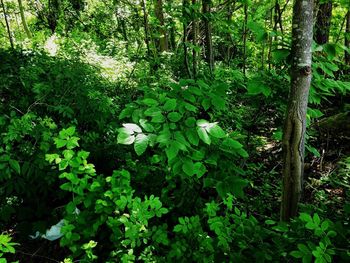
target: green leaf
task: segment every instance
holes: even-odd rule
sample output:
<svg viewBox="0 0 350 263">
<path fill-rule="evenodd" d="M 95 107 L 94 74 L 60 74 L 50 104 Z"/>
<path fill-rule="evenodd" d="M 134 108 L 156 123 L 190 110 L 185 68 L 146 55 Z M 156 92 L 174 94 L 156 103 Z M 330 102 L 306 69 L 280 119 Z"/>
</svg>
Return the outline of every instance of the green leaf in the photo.
<svg viewBox="0 0 350 263">
<path fill-rule="evenodd" d="M 69 136 L 73 136 L 75 132 L 75 127 L 69 127 L 69 128 L 65 130 L 65 133 Z"/>
<path fill-rule="evenodd" d="M 316 225 L 319 225 L 321 221 L 319 216 L 316 212 L 313 217 L 313 220 Z"/>
<path fill-rule="evenodd" d="M 307 254 L 311 252 L 308 247 L 304 244 L 298 244 L 297 246 L 300 251 L 304 252 L 304 254 Z"/>
<path fill-rule="evenodd" d="M 177 155 L 179 150 L 179 148 L 175 145 L 177 144 L 171 143 L 169 147 L 165 150 L 168 160 L 169 161 L 173 160 Z"/>
<path fill-rule="evenodd" d="M 205 143 L 209 145 L 211 144 L 211 140 L 207 133 L 206 129 L 201 127 L 197 127 L 197 133 L 200 139 Z"/>
<path fill-rule="evenodd" d="M 207 171 L 207 170 L 203 163 L 199 162 L 196 162 L 194 165 L 194 174 L 198 175 L 197 176 L 197 178 L 201 178 Z"/>
<path fill-rule="evenodd" d="M 205 100 L 204 98 L 201 104 L 203 107 L 206 112 L 210 107 L 211 105 L 211 102 L 209 98 L 205 98 Z"/>
<path fill-rule="evenodd" d="M 18 174 L 20 174 L 20 166 L 18 161 L 16 160 L 10 159 L 9 162 L 10 167 Z"/>
<path fill-rule="evenodd" d="M 215 124 L 208 129 L 206 130 L 208 130 L 210 135 L 216 138 L 224 138 L 226 135 L 223 129 L 215 123 Z"/>
<path fill-rule="evenodd" d="M 150 98 L 146 98 L 142 100 L 142 103 L 148 106 L 157 106 L 158 104 L 159 103 L 155 100 Z"/>
<path fill-rule="evenodd" d="M 136 124 L 131 123 L 127 123 L 122 125 L 124 126 L 126 130 L 124 130 L 126 133 L 133 134 L 136 132 L 137 133 L 141 133 L 142 131 L 140 127 Z"/>
<path fill-rule="evenodd" d="M 130 145 L 131 144 L 135 141 L 135 137 L 134 135 L 130 135 L 129 132 L 124 129 L 126 128 L 122 128 L 118 130 L 119 132 L 117 139 L 117 142 L 120 144 Z"/>
<path fill-rule="evenodd" d="M 178 122 L 182 117 L 182 115 L 177 112 L 172 112 L 168 114 L 167 117 L 170 121 L 174 122 Z"/>
<path fill-rule="evenodd" d="M 139 156 L 143 154 L 147 148 L 148 144 L 148 136 L 144 134 L 138 134 L 135 139 L 134 148 L 137 155 Z"/>
<path fill-rule="evenodd" d="M 163 123 L 165 120 L 165 118 L 161 112 L 157 112 L 152 118 L 152 122 L 157 123 Z"/>
<path fill-rule="evenodd" d="M 305 213 L 300 213 L 300 216 L 299 217 L 302 221 L 307 222 L 311 222 L 313 221 L 311 216 L 309 214 Z"/>
<path fill-rule="evenodd" d="M 267 97 L 271 94 L 271 90 L 269 86 L 268 86 L 264 83 L 259 80 L 255 79 L 248 81 L 248 88 L 247 86 L 248 94 L 253 95 L 263 94 L 266 98 Z"/>
<path fill-rule="evenodd" d="M 176 108 L 177 104 L 177 100 L 175 99 L 168 99 L 164 105 L 163 108 L 163 110 L 168 111 L 172 111 Z"/>
<path fill-rule="evenodd" d="M 192 160 L 188 158 L 186 158 L 186 160 L 184 162 L 182 166 L 182 170 L 188 175 L 190 176 L 194 175 L 194 168 L 195 170 L 194 164 Z"/>
<path fill-rule="evenodd" d="M 142 128 L 147 132 L 152 132 L 154 131 L 154 127 L 149 123 L 148 122 L 146 119 L 140 119 L 139 122 Z"/>
<path fill-rule="evenodd" d="M 197 133 L 196 131 L 191 129 L 192 130 L 187 130 L 186 135 L 186 136 L 191 144 L 195 146 L 198 146 L 199 142 L 199 138 Z"/>
<path fill-rule="evenodd" d="M 224 110 L 226 107 L 225 103 L 227 102 L 222 98 L 218 96 L 213 94 L 212 96 L 211 94 L 211 102 L 214 107 L 218 110 Z"/>
<path fill-rule="evenodd" d="M 185 120 L 185 125 L 188 127 L 194 127 L 196 123 L 196 121 L 194 117 L 190 117 Z"/>
<path fill-rule="evenodd" d="M 67 143 L 67 141 L 63 139 L 57 138 L 54 139 L 56 147 L 59 148 L 65 147 Z"/>
<path fill-rule="evenodd" d="M 244 146 L 241 144 L 237 141 L 231 138 L 226 138 L 222 143 L 223 146 L 237 150 L 242 148 Z"/>
<path fill-rule="evenodd" d="M 158 115 L 161 114 L 161 110 L 157 107 L 151 107 L 144 111 L 144 114 L 147 116 L 153 117 Z"/>
<path fill-rule="evenodd" d="M 293 251 L 289 254 L 295 258 L 302 258 L 304 254 L 299 251 Z"/>
</svg>

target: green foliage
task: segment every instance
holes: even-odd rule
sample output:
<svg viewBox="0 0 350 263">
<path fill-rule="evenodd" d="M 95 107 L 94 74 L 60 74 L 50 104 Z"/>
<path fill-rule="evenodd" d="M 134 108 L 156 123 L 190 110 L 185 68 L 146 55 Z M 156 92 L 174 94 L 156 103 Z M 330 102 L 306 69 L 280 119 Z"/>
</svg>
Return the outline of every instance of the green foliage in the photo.
<svg viewBox="0 0 350 263">
<path fill-rule="evenodd" d="M 14 254 L 15 252 L 15 246 L 19 244 L 17 243 L 12 242 L 12 238 L 9 235 L 5 234 L 0 234 L 0 262 L 2 263 L 6 263 L 8 262 L 5 256 L 5 254 L 10 254 L 8 253 Z M 11 263 L 18 263 L 18 261 L 14 262 Z"/>
<path fill-rule="evenodd" d="M 93 164 L 87 162 L 89 153 L 85 151 L 75 151 L 78 146 L 74 126 L 61 131 L 55 140 L 57 149 L 64 148 L 60 154 L 46 154 L 46 160 L 56 165 L 61 173 L 59 177 L 64 180 L 60 187 L 64 191 L 72 192 L 75 198 L 66 205 L 65 223 L 62 229 L 63 237 L 61 241 L 61 246 L 68 246 L 75 256 L 84 253 L 83 261 L 90 262 L 98 258 L 93 254 L 92 249 L 99 249 L 101 254 L 111 259 L 118 259 L 124 262 L 135 261 L 138 257 L 133 251 L 152 257 L 156 244 L 168 243 L 165 230 L 161 227 L 153 226 L 152 219 L 161 217 L 168 212 L 159 199 L 153 195 L 142 199 L 134 196 L 134 192 L 130 185 L 131 177 L 129 172 L 125 170 L 116 171 L 110 176 L 97 175 Z M 99 248 L 99 240 L 106 242 L 104 238 L 108 238 L 110 242 L 110 251 L 106 250 L 103 245 Z M 106 237 L 105 233 L 101 233 L 101 229 L 107 228 L 113 233 Z M 149 244 L 152 240 L 155 244 Z"/>
<path fill-rule="evenodd" d="M 152 163 L 157 159 L 156 163 L 170 179 L 174 181 L 174 176 L 178 176 L 184 180 L 190 179 L 195 182 L 200 182 L 204 179 L 204 187 L 214 187 L 223 198 L 228 191 L 242 196 L 242 189 L 248 183 L 240 177 L 230 177 L 219 174 L 231 168 L 221 164 L 240 158 L 247 158 L 248 154 L 243 147 L 232 135 L 226 134 L 222 128 L 215 122 L 204 120 L 201 115 L 205 112 L 210 116 L 211 112 L 221 111 L 225 109 L 225 102 L 222 98 L 225 94 L 227 87 L 224 83 L 214 83 L 211 87 L 201 80 L 197 82 L 190 80 L 182 80 L 178 83 L 173 83 L 167 89 L 144 89 L 145 95 L 127 106 L 120 114 L 120 119 L 130 118 L 135 123 L 126 123 L 118 131 L 118 143 L 127 145 L 134 144 L 134 148 L 137 155 L 143 154 L 148 147 L 152 147 L 153 155 L 148 157 L 148 162 Z M 212 177 L 206 172 L 215 170 L 220 176 Z M 232 170 L 239 170 L 232 163 Z"/>
</svg>

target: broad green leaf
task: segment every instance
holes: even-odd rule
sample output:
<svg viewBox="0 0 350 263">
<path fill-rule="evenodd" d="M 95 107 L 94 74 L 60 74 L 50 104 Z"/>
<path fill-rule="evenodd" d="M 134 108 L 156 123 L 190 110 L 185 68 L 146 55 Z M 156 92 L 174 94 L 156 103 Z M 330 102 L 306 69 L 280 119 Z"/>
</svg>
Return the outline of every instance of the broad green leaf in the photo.
<svg viewBox="0 0 350 263">
<path fill-rule="evenodd" d="M 135 151 L 138 156 L 142 155 L 145 151 L 147 149 L 148 143 L 148 136 L 144 134 L 138 134 L 135 139 L 134 148 Z"/>
<path fill-rule="evenodd" d="M 221 138 L 225 137 L 226 134 L 225 133 L 221 127 L 219 125 L 215 124 L 213 126 L 208 129 L 206 130 L 208 130 L 210 135 L 216 138 Z"/>
<path fill-rule="evenodd" d="M 157 107 L 151 107 L 144 111 L 144 114 L 147 116 L 153 117 L 158 115 L 161 114 L 161 110 Z"/>
<path fill-rule="evenodd" d="M 205 98 L 205 100 L 204 98 L 201 104 L 203 107 L 205 111 L 206 109 L 206 111 L 210 108 L 211 104 L 211 102 L 209 98 Z"/>
<path fill-rule="evenodd" d="M 195 175 L 194 174 L 195 170 L 194 172 L 195 167 L 193 161 L 191 159 L 187 158 L 186 158 L 184 162 L 183 161 L 182 170 L 189 176 Z"/>
<path fill-rule="evenodd" d="M 154 130 L 153 124 L 152 126 L 150 123 L 147 123 L 149 122 L 145 119 L 140 119 L 139 122 L 142 128 L 147 132 L 153 132 Z"/>
<path fill-rule="evenodd" d="M 211 102 L 214 107 L 218 110 L 224 110 L 226 107 L 226 101 L 222 98 L 216 95 L 212 94 L 211 97 Z"/>
<path fill-rule="evenodd" d="M 133 135 L 131 135 L 127 132 L 121 128 L 120 130 L 119 128 L 119 133 L 117 138 L 117 142 L 121 144 L 129 145 L 133 143 L 135 140 L 135 136 Z"/>
<path fill-rule="evenodd" d="M 211 140 L 207 133 L 206 129 L 201 127 L 197 127 L 197 133 L 200 139 L 205 143 L 209 145 L 211 144 Z"/>
<path fill-rule="evenodd" d="M 68 136 L 73 136 L 75 132 L 75 127 L 70 127 L 66 129 L 65 132 Z"/>
<path fill-rule="evenodd" d="M 152 118 L 152 122 L 157 123 L 161 123 L 165 122 L 165 118 L 161 112 L 157 112 Z"/>
<path fill-rule="evenodd" d="M 123 125 L 125 128 L 127 132 L 127 133 L 132 134 L 136 133 L 134 132 L 138 133 L 141 133 L 142 131 L 140 127 L 136 124 L 130 123 L 125 123 L 127 124 L 123 124 Z"/>
<path fill-rule="evenodd" d="M 172 111 L 176 108 L 177 104 L 177 100 L 175 99 L 168 99 L 164 105 L 163 108 L 163 110 L 168 111 Z"/>
<path fill-rule="evenodd" d="M 197 178 L 201 178 L 207 171 L 207 170 L 204 164 L 200 162 L 196 162 L 194 165 L 194 174 L 198 175 L 197 176 Z"/>
<path fill-rule="evenodd" d="M 299 251 L 293 251 L 289 254 L 295 258 L 302 258 L 304 254 Z"/>
<path fill-rule="evenodd" d="M 192 130 L 187 130 L 186 135 L 186 136 L 191 144 L 197 146 L 198 146 L 199 142 L 199 138 L 197 133 L 196 131 L 191 129 Z"/>
<path fill-rule="evenodd" d="M 171 138 L 171 134 L 169 130 L 163 130 L 163 132 L 162 130 L 158 136 L 157 135 L 156 142 L 164 144 L 168 143 Z"/>
<path fill-rule="evenodd" d="M 174 122 L 178 122 L 182 117 L 182 115 L 177 112 L 172 112 L 168 114 L 167 117 L 170 121 Z"/>
<path fill-rule="evenodd" d="M 127 117 L 130 117 L 132 113 L 135 110 L 131 107 L 126 107 L 126 108 L 122 110 L 119 116 L 119 120 L 121 120 Z"/>
<path fill-rule="evenodd" d="M 190 117 L 185 120 L 185 125 L 189 127 L 194 127 L 196 123 L 196 121 L 194 117 Z"/>
<path fill-rule="evenodd" d="M 269 86 L 268 86 L 264 83 L 259 80 L 255 79 L 248 81 L 248 88 L 247 86 L 248 94 L 253 95 L 263 94 L 266 98 L 267 97 L 271 94 L 271 90 Z"/>
<path fill-rule="evenodd" d="M 168 160 L 169 161 L 173 160 L 177 155 L 179 151 L 179 148 L 173 143 L 171 143 L 169 147 L 167 147 L 165 151 L 167 156 Z"/>
<path fill-rule="evenodd" d="M 18 161 L 16 160 L 10 159 L 9 162 L 10 167 L 18 174 L 20 174 L 20 165 Z"/>
<path fill-rule="evenodd" d="M 311 222 L 313 221 L 311 216 L 309 214 L 305 213 L 300 213 L 299 217 L 302 221 L 307 222 Z"/>
<path fill-rule="evenodd" d="M 148 98 L 146 98 L 142 100 L 143 104 L 147 105 L 148 106 L 157 106 L 159 103 L 154 99 Z"/>
<path fill-rule="evenodd" d="M 222 143 L 223 146 L 237 150 L 242 148 L 244 146 L 241 144 L 237 141 L 231 138 L 226 138 Z"/>
<path fill-rule="evenodd" d="M 67 142 L 66 140 L 58 138 L 55 138 L 54 140 L 57 148 L 61 148 L 66 146 Z"/>
</svg>

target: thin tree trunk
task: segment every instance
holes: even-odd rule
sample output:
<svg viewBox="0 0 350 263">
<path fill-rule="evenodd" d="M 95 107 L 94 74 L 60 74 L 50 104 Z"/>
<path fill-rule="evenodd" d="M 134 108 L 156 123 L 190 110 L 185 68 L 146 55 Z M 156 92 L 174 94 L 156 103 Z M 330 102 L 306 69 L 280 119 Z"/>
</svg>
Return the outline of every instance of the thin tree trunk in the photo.
<svg viewBox="0 0 350 263">
<path fill-rule="evenodd" d="M 231 34 L 232 33 L 228 32 L 225 34 L 226 44 L 225 42 L 226 48 L 225 46 L 226 52 L 225 57 L 225 61 L 229 67 L 231 59 L 232 55 L 232 51 L 233 47 L 232 47 L 234 44 L 232 40 Z M 233 13 L 235 9 L 236 0 L 234 0 L 231 6 L 231 2 L 227 3 L 227 15 L 226 17 L 228 26 L 231 26 L 232 18 Z"/>
<path fill-rule="evenodd" d="M 183 42 L 184 58 L 184 62 L 187 73 L 190 78 L 193 78 L 193 76 L 189 65 L 188 56 L 187 42 L 188 28 L 188 15 L 186 11 L 186 7 L 188 9 L 189 4 L 188 0 L 183 0 L 182 5 L 182 14 L 184 19 L 183 22 Z"/>
<path fill-rule="evenodd" d="M 283 147 L 283 182 L 281 210 L 281 220 L 286 221 L 297 215 L 297 208 L 301 197 L 304 166 L 304 151 L 306 120 L 306 114 L 311 78 L 311 64 L 312 56 L 311 49 L 313 34 L 313 0 L 296 0 L 293 8 L 292 39 L 292 46 L 291 85 L 288 104 L 282 143 Z"/>
<path fill-rule="evenodd" d="M 197 58 L 197 53 L 196 48 L 198 44 L 198 28 L 197 13 L 195 12 L 191 15 L 193 15 L 192 24 L 192 31 L 193 35 L 192 39 L 192 43 L 194 47 L 192 51 L 192 63 L 193 77 L 196 78 L 197 74 L 197 63 L 198 65 Z M 197 1 L 196 0 L 192 0 L 192 4 L 194 7 L 197 3 Z"/>
<path fill-rule="evenodd" d="M 8 21 L 6 12 L 5 7 L 3 0 L 1 0 L 1 3 L 3 11 L 5 21 L 8 34 L 10 43 L 12 49 L 14 49 L 14 45 L 11 32 L 9 23 Z"/>
<path fill-rule="evenodd" d="M 348 53 L 346 50 L 345 53 L 345 63 L 349 65 L 350 65 L 350 33 L 350 9 L 347 13 L 346 18 L 346 22 L 345 39 L 345 45 L 348 49 Z"/>
<path fill-rule="evenodd" d="M 332 14 L 332 1 L 330 0 L 328 2 L 322 3 L 319 6 L 319 7 L 316 20 L 315 28 L 315 32 L 314 39 L 318 44 L 322 45 L 327 43 L 329 39 L 329 34 L 331 22 Z"/>
<path fill-rule="evenodd" d="M 144 26 L 145 40 L 147 51 L 147 55 L 149 60 L 151 57 L 150 45 L 149 34 L 148 17 L 147 9 L 146 11 L 145 1 L 143 0 L 141 0 L 141 6 L 143 13 Z"/>
<path fill-rule="evenodd" d="M 206 54 L 206 62 L 208 63 L 211 76 L 213 75 L 214 65 L 213 49 L 212 40 L 212 28 L 210 20 L 211 10 L 211 0 L 202 0 L 202 9 L 204 17 L 204 26 L 205 34 Z"/>
<path fill-rule="evenodd" d="M 31 38 L 32 36 L 32 35 L 28 27 L 25 17 L 24 10 L 22 2 L 22 0 L 18 0 L 19 9 L 20 13 L 23 26 L 25 31 L 28 38 Z"/>
<path fill-rule="evenodd" d="M 243 35 L 243 73 L 245 76 L 246 72 L 246 61 L 247 55 L 246 57 L 246 52 L 247 46 L 246 48 L 247 34 L 247 30 L 248 12 L 248 3 L 244 4 L 244 18 Z"/>
<path fill-rule="evenodd" d="M 159 52 L 168 51 L 168 37 L 167 32 L 164 27 L 165 26 L 163 10 L 163 1 L 161 0 L 155 0 L 155 13 L 160 25 L 159 30 L 160 37 L 159 40 Z"/>
</svg>

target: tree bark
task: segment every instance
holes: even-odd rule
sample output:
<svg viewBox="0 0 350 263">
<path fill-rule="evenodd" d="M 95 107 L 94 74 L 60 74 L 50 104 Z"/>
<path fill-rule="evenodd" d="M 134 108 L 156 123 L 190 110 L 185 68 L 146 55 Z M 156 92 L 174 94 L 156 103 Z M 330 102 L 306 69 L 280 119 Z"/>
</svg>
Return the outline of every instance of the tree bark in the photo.
<svg viewBox="0 0 350 263">
<path fill-rule="evenodd" d="M 311 64 L 312 56 L 311 49 L 313 34 L 313 0 L 295 0 L 293 11 L 292 36 L 292 46 L 291 85 L 288 104 L 282 143 L 283 151 L 283 182 L 281 210 L 281 220 L 286 221 L 297 215 L 297 209 L 299 201 L 301 197 L 304 163 L 304 150 L 306 123 L 306 114 L 311 78 Z"/>
<path fill-rule="evenodd" d="M 187 42 L 188 28 L 188 15 L 186 11 L 186 9 L 188 9 L 189 4 L 188 0 L 183 0 L 182 3 L 182 14 L 184 19 L 183 20 L 183 45 L 184 57 L 184 61 L 185 67 L 189 77 L 192 78 L 193 78 L 193 76 L 189 65 L 188 56 Z"/>
<path fill-rule="evenodd" d="M 208 64 L 211 76 L 213 75 L 214 65 L 213 49 L 212 38 L 212 28 L 210 20 L 211 10 L 211 0 L 202 0 L 202 8 L 204 24 L 205 36 L 206 54 L 205 59 Z"/>
<path fill-rule="evenodd" d="M 28 27 L 25 17 L 24 10 L 22 2 L 22 0 L 18 0 L 19 9 L 20 13 L 23 26 L 25 31 L 28 38 L 31 38 L 32 36 L 32 35 Z"/>
<path fill-rule="evenodd" d="M 244 4 L 244 17 L 243 34 L 243 73 L 245 76 L 246 72 L 246 57 L 247 59 L 246 51 L 247 47 L 246 43 L 247 39 L 247 31 L 248 13 L 248 3 Z"/>
<path fill-rule="evenodd" d="M 349 65 L 350 65 L 350 9 L 347 13 L 346 18 L 346 22 L 345 39 L 345 45 L 348 49 L 348 53 L 346 50 L 345 53 L 345 63 Z"/>
<path fill-rule="evenodd" d="M 148 18 L 148 14 L 146 9 L 145 2 L 144 0 L 141 0 L 141 6 L 143 13 L 144 27 L 145 37 L 146 49 L 147 47 L 147 52 L 148 60 L 151 56 L 150 46 L 149 33 Z"/>
<path fill-rule="evenodd" d="M 315 42 L 321 45 L 324 44 L 328 43 L 329 38 L 329 34 L 331 22 L 332 14 L 332 1 L 327 1 L 329 2 L 321 3 L 319 6 L 316 20 L 315 29 L 315 33 L 314 38 Z"/>
<path fill-rule="evenodd" d="M 197 15 L 196 11 L 198 10 L 194 10 L 192 16 L 193 14 L 192 25 L 192 35 L 193 35 L 192 39 L 192 43 L 194 47 L 192 51 L 192 63 L 193 77 L 196 78 L 197 74 L 197 63 L 198 65 L 197 58 L 197 53 L 196 48 L 198 45 L 198 26 Z M 194 7 L 197 3 L 197 0 L 192 0 L 192 4 Z"/>
<path fill-rule="evenodd" d="M 163 27 L 165 26 L 163 10 L 163 1 L 161 0 L 155 0 L 155 14 L 159 22 L 159 29 L 158 29 L 160 36 L 159 40 L 159 44 L 158 48 L 160 52 L 167 51 L 168 51 L 168 37 L 166 29 Z"/>
<path fill-rule="evenodd" d="M 8 35 L 9 37 L 10 44 L 12 49 L 14 49 L 14 45 L 11 32 L 9 23 L 7 17 L 5 6 L 3 0 L 1 0 L 1 3 L 3 11 L 5 21 Z"/>
</svg>

